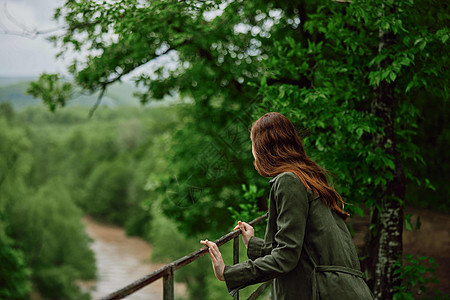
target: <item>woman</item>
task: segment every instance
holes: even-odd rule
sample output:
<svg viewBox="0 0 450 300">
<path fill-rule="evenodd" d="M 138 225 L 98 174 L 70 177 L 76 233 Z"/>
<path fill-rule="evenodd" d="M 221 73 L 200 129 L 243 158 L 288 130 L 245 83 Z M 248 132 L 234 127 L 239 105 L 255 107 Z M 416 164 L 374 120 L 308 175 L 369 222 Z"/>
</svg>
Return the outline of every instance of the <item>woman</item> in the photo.
<svg viewBox="0 0 450 300">
<path fill-rule="evenodd" d="M 273 177 L 270 182 L 268 221 L 264 240 L 254 236 L 254 230 L 249 224 L 239 221 L 235 229 L 240 228 L 249 260 L 235 265 L 225 265 L 220 252 L 216 244 L 207 240 L 200 242 L 208 247 L 215 274 L 218 279 L 226 282 L 229 293 L 233 295 L 240 289 L 249 285 L 273 279 L 274 299 L 373 299 L 371 292 L 363 279 L 357 254 L 345 222 L 349 214 L 344 211 L 342 197 L 329 185 L 325 175 L 326 171 L 313 162 L 306 154 L 301 141 L 292 123 L 283 115 L 275 112 L 271 112 L 264 115 L 254 123 L 251 130 L 252 152 L 255 159 L 254 165 L 259 174 L 264 177 Z"/>
</svg>

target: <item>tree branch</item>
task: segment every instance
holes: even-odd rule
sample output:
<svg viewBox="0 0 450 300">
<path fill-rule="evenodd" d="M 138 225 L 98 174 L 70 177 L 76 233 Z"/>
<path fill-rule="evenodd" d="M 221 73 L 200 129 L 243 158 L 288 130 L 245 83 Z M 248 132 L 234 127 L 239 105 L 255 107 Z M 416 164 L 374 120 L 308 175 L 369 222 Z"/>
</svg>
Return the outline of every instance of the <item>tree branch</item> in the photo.
<svg viewBox="0 0 450 300">
<path fill-rule="evenodd" d="M 98 97 L 96 102 L 92 108 L 90 110 L 88 116 L 89 120 L 91 118 L 96 110 L 100 104 L 101 102 L 107 87 L 107 83 L 105 83 L 102 85 L 102 89 Z"/>
<path fill-rule="evenodd" d="M 7 6 L 7 0 L 6 2 L 5 0 L 4 5 L 2 10 L 8 20 L 22 30 L 22 31 L 11 30 L 7 28 L 4 24 L 0 22 L 0 27 L 2 27 L 3 32 L 0 32 L 0 34 L 13 35 L 24 37 L 31 39 L 35 39 L 37 36 L 46 34 L 54 32 L 60 30 L 66 29 L 66 27 L 57 27 L 49 29 L 43 30 L 32 30 L 27 27 L 10 14 L 8 9 Z"/>
</svg>

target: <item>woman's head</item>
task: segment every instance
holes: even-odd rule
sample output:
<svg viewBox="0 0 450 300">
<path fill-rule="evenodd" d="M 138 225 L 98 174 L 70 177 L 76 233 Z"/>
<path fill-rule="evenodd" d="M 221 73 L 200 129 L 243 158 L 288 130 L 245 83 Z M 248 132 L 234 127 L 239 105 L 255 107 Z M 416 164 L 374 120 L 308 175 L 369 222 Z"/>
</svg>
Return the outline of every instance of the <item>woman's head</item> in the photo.
<svg viewBox="0 0 450 300">
<path fill-rule="evenodd" d="M 251 136 L 253 153 L 255 157 L 255 167 L 262 177 L 273 177 L 280 173 L 278 169 L 287 164 L 305 159 L 306 155 L 301 141 L 297 133 L 295 128 L 288 118 L 281 114 L 276 112 L 269 112 L 258 119 L 253 125 L 251 131 Z"/>
<path fill-rule="evenodd" d="M 252 152 L 255 158 L 254 165 L 259 174 L 264 177 L 273 177 L 283 172 L 291 172 L 297 175 L 304 185 L 322 198 L 328 205 L 332 209 L 345 218 L 349 215 L 338 205 L 338 201 L 343 205 L 343 201 L 340 195 L 329 184 L 326 175 L 327 172 L 310 159 L 306 154 L 301 140 L 295 128 L 288 118 L 281 114 L 276 112 L 269 112 L 258 119 L 252 126 L 251 130 Z"/>
</svg>

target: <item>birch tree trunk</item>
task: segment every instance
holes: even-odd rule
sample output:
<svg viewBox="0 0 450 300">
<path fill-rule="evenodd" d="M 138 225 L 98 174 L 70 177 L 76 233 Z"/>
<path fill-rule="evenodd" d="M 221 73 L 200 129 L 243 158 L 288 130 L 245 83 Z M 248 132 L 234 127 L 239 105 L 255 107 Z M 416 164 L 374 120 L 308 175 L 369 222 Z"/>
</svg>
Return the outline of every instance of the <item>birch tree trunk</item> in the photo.
<svg viewBox="0 0 450 300">
<path fill-rule="evenodd" d="M 394 157 L 395 169 L 393 179 L 387 182 L 385 190 L 380 191 L 380 209 L 373 208 L 374 210 L 371 222 L 373 224 L 374 230 L 370 232 L 369 249 L 369 256 L 367 268 L 369 275 L 369 283 L 376 299 L 392 299 L 394 292 L 394 286 L 399 285 L 399 280 L 398 276 L 394 275 L 395 268 L 395 264 L 402 252 L 403 210 L 403 204 L 398 200 L 404 200 L 405 192 L 405 178 L 403 170 L 396 147 L 396 142 L 394 128 L 395 81 L 389 83 L 383 80 L 380 84 L 374 91 L 374 97 L 371 103 L 371 113 L 383 120 L 383 126 L 384 134 L 378 134 L 373 137 L 374 147 L 383 149 L 388 154 Z M 380 29 L 379 34 L 380 41 L 378 49 L 379 53 L 383 48 L 387 48 L 394 44 L 395 40 L 395 35 L 391 32 L 386 32 Z M 377 66 L 381 68 L 392 63 L 388 57 Z"/>
</svg>

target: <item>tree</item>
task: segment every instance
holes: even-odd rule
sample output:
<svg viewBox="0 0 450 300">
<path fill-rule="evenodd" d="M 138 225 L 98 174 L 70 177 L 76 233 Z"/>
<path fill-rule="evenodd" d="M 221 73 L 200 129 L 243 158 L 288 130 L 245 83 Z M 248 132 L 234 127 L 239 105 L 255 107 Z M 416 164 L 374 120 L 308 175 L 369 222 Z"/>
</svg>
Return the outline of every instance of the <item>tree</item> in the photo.
<svg viewBox="0 0 450 300">
<path fill-rule="evenodd" d="M 122 225 L 132 216 L 135 209 L 139 205 L 132 205 L 130 197 L 130 184 L 133 179 L 132 169 L 124 161 L 117 161 L 115 162 L 103 162 L 97 165 L 93 170 L 91 174 L 87 179 L 86 188 L 86 198 L 84 201 L 85 211 L 91 215 L 99 219 L 113 223 Z"/>
<path fill-rule="evenodd" d="M 2 299 L 26 299 L 31 289 L 30 272 L 25 263 L 23 252 L 15 248 L 12 240 L 6 233 L 5 227 L 6 227 L 2 217 L 0 220 L 0 258 L 2 262 L 0 266 L 0 295 Z"/>
<path fill-rule="evenodd" d="M 2 104 L 0 107 L 0 140 L 2 141 L 0 145 L 0 242 L 0 261 L 2 262 L 0 266 L 0 297 L 3 299 L 27 299 L 28 295 L 31 290 L 30 269 L 26 262 L 22 249 L 18 248 L 14 240 L 11 236 L 8 209 L 11 203 L 10 199 L 15 195 L 19 197 L 25 195 L 25 186 L 22 178 L 28 170 L 27 165 L 30 159 L 29 155 L 23 153 L 29 149 L 30 143 L 24 131 L 12 125 L 14 118 L 14 112 L 9 104 Z"/>
<path fill-rule="evenodd" d="M 93 52 L 84 62 L 75 61 L 69 69 L 74 76 L 76 85 L 91 92 L 100 91 L 100 98 L 108 86 L 142 65 L 157 65 L 153 73 L 136 76 L 135 81 L 148 89 L 139 96 L 143 103 L 175 93 L 190 101 L 182 114 L 186 126 L 176 131 L 171 148 L 172 173 L 162 179 L 161 191 L 168 195 L 162 206 L 166 214 L 177 221 L 186 233 L 206 232 L 217 235 L 231 228 L 230 216 L 224 208 L 230 206 L 238 209 L 241 183 L 267 185 L 267 181 L 259 178 L 252 166 L 248 127 L 255 118 L 271 109 L 286 114 L 298 128 L 307 127 L 311 133 L 305 140 L 306 147 L 320 164 L 336 173 L 336 187 L 347 200 L 359 205 L 349 206 L 351 213 L 362 213 L 362 204 L 369 208 L 372 216 L 370 254 L 365 261 L 368 279 L 378 299 L 392 298 L 396 282 L 395 263 L 402 252 L 401 241 L 405 180 L 427 183 L 417 177 L 403 165 L 423 162 L 416 144 L 412 142 L 419 112 L 415 107 L 414 93 L 423 89 L 441 99 L 447 99 L 448 70 L 443 68 L 448 62 L 448 14 L 443 3 L 422 1 L 299 1 L 208 1 L 161 1 L 141 2 L 132 0 L 101 3 L 85 1 L 67 1 L 54 16 L 63 19 L 69 28 L 63 34 L 52 38 L 63 50 L 87 48 Z M 57 89 L 54 98 L 42 98 L 50 105 L 63 102 Z M 175 64 L 161 64 L 164 58 L 174 58 Z M 212 220 L 206 228 L 204 218 Z"/>
<path fill-rule="evenodd" d="M 38 290 L 41 296 L 47 299 L 85 299 L 89 296 L 81 292 L 80 288 L 74 283 L 79 279 L 83 280 L 92 279 L 95 275 L 95 263 L 93 253 L 88 246 L 89 240 L 81 223 L 81 211 L 76 207 L 67 190 L 63 189 L 61 181 L 49 180 L 42 183 L 41 179 L 33 181 L 31 175 L 35 160 L 42 160 L 48 152 L 39 157 L 40 151 L 31 151 L 31 141 L 36 142 L 32 137 L 29 128 L 18 126 L 14 115 L 8 121 L 0 115 L 0 163 L 0 254 L 2 263 L 0 269 L 0 294 L 3 299 L 27 299 L 32 286 Z M 34 150 L 40 147 L 33 142 Z M 40 177 L 46 177 L 46 173 L 42 172 Z"/>
<path fill-rule="evenodd" d="M 272 71 L 268 76 L 278 76 L 280 69 L 290 75 L 289 80 L 299 74 L 308 78 L 311 86 L 301 89 L 285 83 L 276 87 L 265 85 L 260 91 L 271 105 L 275 102 L 279 110 L 288 113 L 286 102 L 294 105 L 300 101 L 302 110 L 297 119 L 312 129 L 318 152 L 314 155 L 332 170 L 338 170 L 339 188 L 348 199 L 369 205 L 372 217 L 370 237 L 365 264 L 369 282 L 377 299 L 390 299 L 396 291 L 395 286 L 401 285 L 395 271 L 402 252 L 403 208 L 405 201 L 405 177 L 426 184 L 426 178 L 418 178 L 403 166 L 411 161 L 423 162 L 417 146 L 412 142 L 419 112 L 416 107 L 413 91 L 420 88 L 447 101 L 448 97 L 446 89 L 449 74 L 444 68 L 448 60 L 442 47 L 447 47 L 448 31 L 443 22 L 448 15 L 437 21 L 425 20 L 423 24 L 433 23 L 434 27 L 425 27 L 417 23 L 419 15 L 425 3 L 404 1 L 395 4 L 390 1 L 353 1 L 349 4 L 333 3 L 319 7 L 318 13 L 308 16 L 304 25 L 313 38 L 305 46 L 290 37 L 278 44 L 279 53 L 269 60 L 267 69 Z M 437 3 L 431 10 L 430 16 L 439 15 Z M 342 181 L 347 187 L 340 186 Z"/>
<path fill-rule="evenodd" d="M 47 299 L 89 299 L 88 295 L 80 290 L 76 283 L 77 280 L 87 280 L 95 278 L 95 262 L 92 250 L 88 247 L 89 239 L 81 223 L 81 210 L 75 205 L 68 192 L 59 181 L 55 179 L 48 182 L 36 191 L 35 195 L 29 195 L 11 204 L 8 211 L 11 229 L 11 236 L 16 242 L 17 247 L 24 252 L 26 264 L 32 269 L 32 280 L 40 294 Z"/>
</svg>

